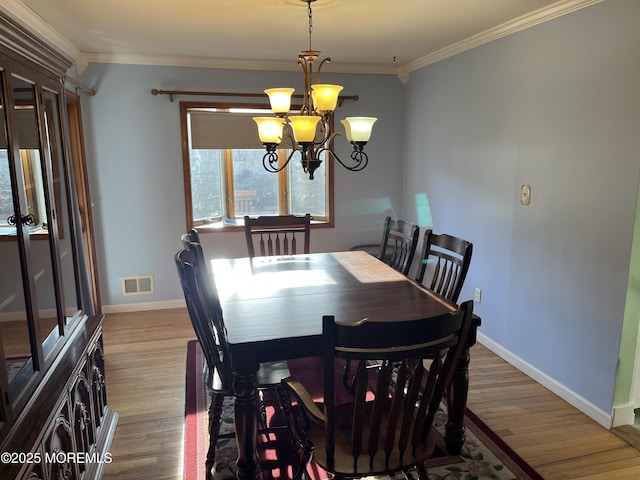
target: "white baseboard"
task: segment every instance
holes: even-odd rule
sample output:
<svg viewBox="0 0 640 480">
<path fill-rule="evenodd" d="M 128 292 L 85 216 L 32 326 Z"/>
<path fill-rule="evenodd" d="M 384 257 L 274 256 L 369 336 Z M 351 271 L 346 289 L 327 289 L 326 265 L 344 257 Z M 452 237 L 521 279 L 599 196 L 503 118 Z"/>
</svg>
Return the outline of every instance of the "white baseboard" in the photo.
<svg viewBox="0 0 640 480">
<path fill-rule="evenodd" d="M 632 425 L 635 420 L 635 406 L 631 403 L 623 406 L 614 407 L 613 412 L 612 427 L 615 427 L 625 425 Z"/>
<path fill-rule="evenodd" d="M 478 342 L 483 345 L 510 364 L 536 381 L 607 429 L 611 429 L 613 424 L 613 418 L 612 414 L 605 412 L 568 388 L 529 364 L 487 337 L 478 331 Z"/>
<path fill-rule="evenodd" d="M 123 313 L 154 310 L 159 310 L 179 308 L 186 308 L 185 300 L 175 300 L 173 301 L 149 302 L 112 305 L 102 305 L 102 311 L 104 314 L 115 313 Z"/>
</svg>

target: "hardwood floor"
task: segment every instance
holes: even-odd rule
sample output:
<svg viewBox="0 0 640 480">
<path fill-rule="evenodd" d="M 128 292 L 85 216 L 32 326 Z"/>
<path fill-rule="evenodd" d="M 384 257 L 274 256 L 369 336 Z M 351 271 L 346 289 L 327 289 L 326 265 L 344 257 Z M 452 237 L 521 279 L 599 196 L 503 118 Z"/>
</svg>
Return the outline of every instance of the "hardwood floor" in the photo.
<svg viewBox="0 0 640 480">
<path fill-rule="evenodd" d="M 111 408 L 121 415 L 114 442 L 110 448 L 114 461 L 106 467 L 104 479 L 133 480 L 182 480 L 185 363 L 187 341 L 195 338 L 185 309 L 107 315 L 104 325 L 104 338 L 108 397 Z M 547 480 L 582 479 L 589 480 L 640 479 L 640 451 L 605 429 L 552 393 L 509 365 L 483 346 L 477 345 L 472 350 L 468 406 Z"/>
</svg>

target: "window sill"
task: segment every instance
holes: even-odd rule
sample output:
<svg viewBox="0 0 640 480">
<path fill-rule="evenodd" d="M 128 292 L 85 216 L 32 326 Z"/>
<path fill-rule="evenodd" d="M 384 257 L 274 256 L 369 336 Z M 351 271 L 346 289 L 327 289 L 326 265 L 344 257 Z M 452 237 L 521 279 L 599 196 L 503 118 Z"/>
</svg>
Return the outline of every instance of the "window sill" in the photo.
<svg viewBox="0 0 640 480">
<path fill-rule="evenodd" d="M 12 226 L 2 226 L 0 229 L 0 241 L 16 241 L 17 237 L 16 228 Z M 29 228 L 29 233 L 30 239 L 34 239 L 38 240 L 43 239 L 48 239 L 48 229 L 40 227 Z"/>
<path fill-rule="evenodd" d="M 191 227 L 194 228 L 200 233 L 226 232 L 239 231 L 244 231 L 244 219 L 231 220 L 227 219 L 225 221 L 207 224 L 202 224 Z M 312 220 L 311 225 L 311 229 L 322 228 L 334 228 L 333 222 Z"/>
</svg>

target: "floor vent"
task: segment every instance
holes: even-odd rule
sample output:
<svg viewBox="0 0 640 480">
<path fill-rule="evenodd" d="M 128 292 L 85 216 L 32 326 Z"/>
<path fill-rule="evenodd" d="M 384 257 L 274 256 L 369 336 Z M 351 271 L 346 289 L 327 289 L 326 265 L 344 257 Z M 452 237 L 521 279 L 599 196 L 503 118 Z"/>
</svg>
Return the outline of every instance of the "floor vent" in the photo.
<svg viewBox="0 0 640 480">
<path fill-rule="evenodd" d="M 121 277 L 122 294 L 123 296 L 136 295 L 143 295 L 154 294 L 154 286 L 153 275 L 145 275 L 141 276 Z"/>
</svg>

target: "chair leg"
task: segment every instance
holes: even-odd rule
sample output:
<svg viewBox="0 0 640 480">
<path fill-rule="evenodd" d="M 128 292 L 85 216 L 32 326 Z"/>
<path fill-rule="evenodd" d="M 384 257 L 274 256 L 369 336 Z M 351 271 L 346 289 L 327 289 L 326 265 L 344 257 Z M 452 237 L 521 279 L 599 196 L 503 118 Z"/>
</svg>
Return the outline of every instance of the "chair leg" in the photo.
<svg viewBox="0 0 640 480">
<path fill-rule="evenodd" d="M 258 411 L 259 430 L 266 435 L 267 439 L 271 439 L 269 430 L 268 429 L 267 417 L 266 406 L 264 398 L 264 392 L 261 388 L 258 392 L 258 407 L 259 413 Z"/>
<path fill-rule="evenodd" d="M 313 443 L 308 439 L 305 442 L 302 454 L 300 458 L 300 462 L 297 470 L 294 475 L 294 480 L 301 480 L 305 478 L 309 479 L 308 471 L 308 467 L 312 458 L 314 449 Z"/>
<path fill-rule="evenodd" d="M 276 389 L 278 396 L 280 407 L 282 410 L 285 421 L 288 428 L 292 435 L 294 444 L 297 449 L 302 449 L 303 444 L 299 434 L 297 424 L 290 400 L 289 394 L 279 385 Z"/>
<path fill-rule="evenodd" d="M 209 446 L 206 457 L 206 463 L 205 463 L 208 479 L 211 475 L 211 471 L 213 467 L 215 458 L 215 449 L 220 428 L 220 425 L 224 395 L 216 394 L 212 391 L 212 397 L 209 409 Z"/>
<path fill-rule="evenodd" d="M 422 463 L 416 466 L 416 468 L 418 475 L 419 480 L 428 480 L 428 476 L 426 464 Z"/>
</svg>

